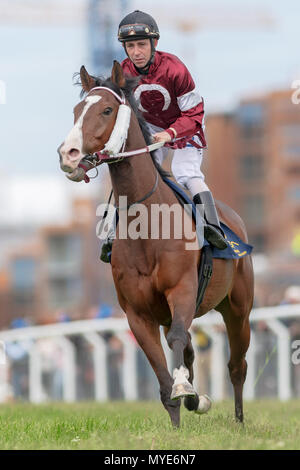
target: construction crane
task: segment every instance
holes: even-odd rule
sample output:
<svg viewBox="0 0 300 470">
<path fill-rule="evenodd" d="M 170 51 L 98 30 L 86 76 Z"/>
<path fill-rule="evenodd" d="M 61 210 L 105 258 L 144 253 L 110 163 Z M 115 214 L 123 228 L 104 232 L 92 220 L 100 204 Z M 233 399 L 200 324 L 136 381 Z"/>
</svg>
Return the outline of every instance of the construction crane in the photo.
<svg viewBox="0 0 300 470">
<path fill-rule="evenodd" d="M 36 26 L 40 27 L 45 26 L 74 26 L 83 24 L 85 22 L 86 12 L 86 0 L 31 0 L 0 0 L 0 25 L 5 25 Z"/>
<path fill-rule="evenodd" d="M 123 58 L 122 50 L 117 40 L 117 27 L 121 19 L 125 14 L 128 3 L 128 0 L 114 0 L 113 9 L 111 0 L 89 0 L 88 16 L 89 49 L 91 56 L 93 73 L 106 75 L 111 70 L 112 64 L 114 59 L 121 61 Z"/>
<path fill-rule="evenodd" d="M 120 61 L 123 57 L 122 50 L 117 43 L 116 32 L 119 21 L 128 12 L 141 8 L 139 0 L 76 0 L 21 0 L 0 0 L 0 24 L 10 25 L 47 26 L 81 27 L 87 24 L 88 38 L 88 48 L 94 74 L 106 74 L 110 69 L 114 58 Z M 149 2 L 146 8 L 157 21 L 161 30 L 165 29 L 178 31 L 191 35 L 200 31 L 209 30 L 250 31 L 275 29 L 276 22 L 270 13 L 261 7 L 231 6 L 220 4 L 213 7 L 200 5 L 190 0 L 183 2 L 179 2 L 171 1 L 165 2 L 164 7 L 157 2 Z"/>
<path fill-rule="evenodd" d="M 225 5 L 221 3 L 212 7 L 189 0 L 181 3 L 172 0 L 164 3 L 164 7 L 157 2 L 149 2 L 145 9 L 155 17 L 161 26 L 188 32 L 203 30 L 259 30 L 274 29 L 276 22 L 271 13 L 262 7 Z M 113 2 L 106 0 L 17 0 L 0 0 L 0 24 L 14 24 L 38 26 L 49 25 L 57 25 L 74 26 L 86 23 L 86 19 L 93 13 L 113 18 L 115 23 L 119 21 L 122 14 L 141 8 L 139 0 L 117 0 Z"/>
<path fill-rule="evenodd" d="M 209 5 L 209 1 L 205 4 L 189 0 L 183 2 L 174 0 L 169 2 L 169 5 L 163 8 L 162 3 L 156 2 L 152 2 L 147 10 L 157 21 L 161 27 L 190 33 L 208 30 L 216 30 L 220 31 L 229 30 L 253 31 L 258 30 L 268 30 L 276 28 L 276 22 L 271 13 L 264 8 L 244 5 L 228 5 L 220 0 L 219 4 Z M 130 0 L 130 11 L 140 8 L 140 0 Z"/>
<path fill-rule="evenodd" d="M 235 30 L 250 31 L 259 29 L 268 30 L 274 27 L 275 23 L 270 14 L 261 8 L 233 7 L 229 8 L 221 5 L 217 8 L 204 7 L 194 2 L 186 2 L 178 4 L 170 1 L 171 8 L 165 8 L 152 2 L 146 10 L 156 19 L 161 29 L 166 28 L 192 34 L 207 29 L 212 30 Z M 97 72 L 110 70 L 113 59 L 120 60 L 124 55 L 116 40 L 116 33 L 118 24 L 123 16 L 130 11 L 141 8 L 140 1 L 132 0 L 114 0 L 113 8 L 110 0 L 89 0 L 89 48 L 92 52 L 93 69 Z"/>
</svg>

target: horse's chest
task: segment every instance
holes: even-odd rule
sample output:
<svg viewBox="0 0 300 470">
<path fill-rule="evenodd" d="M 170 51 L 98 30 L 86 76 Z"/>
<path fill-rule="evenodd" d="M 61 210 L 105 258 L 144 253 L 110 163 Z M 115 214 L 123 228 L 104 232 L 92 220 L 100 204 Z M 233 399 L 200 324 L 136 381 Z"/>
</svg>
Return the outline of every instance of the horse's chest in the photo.
<svg viewBox="0 0 300 470">
<path fill-rule="evenodd" d="M 145 270 L 141 270 L 135 267 L 134 268 L 130 267 L 124 268 L 113 269 L 113 275 L 115 282 L 120 290 L 128 295 L 136 297 L 140 295 L 149 295 L 153 290 L 153 273 Z"/>
<path fill-rule="evenodd" d="M 161 305 L 164 300 L 164 296 L 157 290 L 155 278 L 155 270 L 148 271 L 146 272 L 141 270 L 136 267 L 132 268 L 129 267 L 124 269 L 117 268 L 113 269 L 113 275 L 115 284 L 118 291 L 130 306 L 137 310 L 150 310 L 157 309 L 157 305 Z"/>
</svg>

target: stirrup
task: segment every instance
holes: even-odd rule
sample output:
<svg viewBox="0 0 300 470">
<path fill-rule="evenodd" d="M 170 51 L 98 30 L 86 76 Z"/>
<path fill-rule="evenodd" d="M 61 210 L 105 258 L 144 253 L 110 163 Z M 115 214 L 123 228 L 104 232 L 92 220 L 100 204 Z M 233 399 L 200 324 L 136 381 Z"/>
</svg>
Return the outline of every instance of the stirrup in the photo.
<svg viewBox="0 0 300 470">
<path fill-rule="evenodd" d="M 100 260 L 106 263 L 110 263 L 110 256 L 112 249 L 112 241 L 110 240 L 108 240 L 104 242 L 101 249 Z"/>
</svg>

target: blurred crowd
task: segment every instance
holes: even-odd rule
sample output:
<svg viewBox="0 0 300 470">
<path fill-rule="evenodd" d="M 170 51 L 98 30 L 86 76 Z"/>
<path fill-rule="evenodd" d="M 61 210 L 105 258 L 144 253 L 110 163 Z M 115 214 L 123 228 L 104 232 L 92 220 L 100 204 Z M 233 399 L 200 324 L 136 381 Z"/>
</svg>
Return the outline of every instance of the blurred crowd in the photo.
<svg viewBox="0 0 300 470">
<path fill-rule="evenodd" d="M 278 390 L 277 379 L 277 356 L 278 352 L 276 336 L 272 332 L 265 321 L 258 321 L 251 324 L 251 330 L 255 335 L 256 374 L 255 389 L 255 396 L 262 398 L 277 397 Z M 211 361 L 211 350 L 212 342 L 210 336 L 205 333 L 199 326 L 193 327 L 198 353 L 196 362 L 198 370 L 198 381 L 197 388 L 201 394 L 207 393 L 211 388 L 211 377 L 210 373 Z M 281 319 L 282 324 L 288 329 L 290 337 L 291 351 L 291 356 L 293 351 L 292 344 L 295 340 L 300 340 L 300 317 L 290 317 L 292 318 Z M 300 286 L 296 285 L 292 285 L 285 290 L 283 295 L 277 305 L 285 305 L 300 304 Z M 292 392 L 294 397 L 300 397 L 300 364 L 292 364 L 291 360 L 291 368 Z M 216 332 L 224 334 L 226 347 L 225 356 L 229 361 L 229 354 L 230 354 L 225 325 L 219 325 L 213 328 Z M 232 386 L 229 379 L 229 374 L 226 374 L 225 387 L 225 396 L 231 396 L 233 392 Z"/>
<path fill-rule="evenodd" d="M 29 400 L 29 355 L 32 344 L 31 340 L 10 342 L 5 345 L 6 362 L 8 366 L 6 372 L 10 386 L 5 392 L 5 397 L 1 396 L 0 389 L 0 401 L 10 401 Z M 35 341 L 41 361 L 43 400 L 59 401 L 63 399 L 64 352 L 52 338 L 42 338 Z M 76 353 L 76 400 L 91 400 L 95 398 L 95 380 L 93 358 L 93 346 L 87 342 L 83 335 L 68 335 L 68 339 L 73 343 Z M 124 400 L 124 393 L 122 379 L 122 371 L 124 352 L 124 345 L 120 338 L 111 330 L 99 333 L 104 340 L 106 345 L 108 396 L 113 400 Z M 138 384 L 138 394 L 140 399 L 156 399 L 158 395 L 158 387 L 152 370 L 142 351 L 137 344 L 132 334 L 128 330 L 128 340 L 134 343 L 137 348 L 136 361 Z M 101 319 L 126 317 L 121 309 L 105 304 L 90 309 L 85 319 Z M 39 325 L 47 325 L 72 321 L 72 316 L 65 312 L 58 311 L 43 318 Z M 38 325 L 34 325 L 25 318 L 17 318 L 11 324 L 11 328 L 23 328 Z"/>
<path fill-rule="evenodd" d="M 270 330 L 265 321 L 252 322 L 251 328 L 255 335 L 257 379 L 255 386 L 255 396 L 260 397 L 277 397 L 277 338 Z M 43 400 L 63 400 L 64 352 L 55 341 L 50 338 L 44 338 L 36 341 L 42 366 L 42 374 Z M 29 400 L 29 354 L 32 344 L 30 340 L 6 343 L 6 354 L 8 365 L 7 371 L 11 390 L 6 391 L 7 399 L 14 400 Z M 76 353 L 76 400 L 91 400 L 95 398 L 95 380 L 92 347 L 82 335 L 71 335 L 67 337 L 73 342 Z M 122 372 L 124 353 L 124 345 L 120 338 L 112 330 L 99 333 L 106 343 L 108 380 L 108 397 L 113 400 L 120 400 L 124 399 Z M 211 388 L 212 346 L 212 339 L 207 330 L 193 325 L 192 330 L 196 347 L 195 374 L 197 391 L 201 394 L 210 393 Z M 158 399 L 158 385 L 157 380 L 143 352 L 137 344 L 133 335 L 128 330 L 128 340 L 134 343 L 136 347 L 136 362 L 138 394 L 139 399 Z M 122 318 L 125 314 L 120 309 L 107 304 L 102 304 L 91 308 L 87 315 L 88 319 Z M 300 286 L 290 286 L 284 293 L 279 305 L 300 304 Z M 300 317 L 287 319 L 281 319 L 282 324 L 289 330 L 291 344 L 295 339 L 300 340 Z M 300 364 L 291 364 L 292 372 L 292 386 L 293 396 L 300 397 Z M 72 317 L 66 312 L 58 311 L 43 320 L 42 325 L 72 321 Z M 224 334 L 225 345 L 224 357 L 229 359 L 229 349 L 225 326 L 214 326 L 216 332 Z M 11 328 L 22 328 L 34 325 L 24 318 L 19 318 L 12 321 Z M 225 369 L 225 396 L 232 396 L 232 388 L 227 371 Z"/>
</svg>

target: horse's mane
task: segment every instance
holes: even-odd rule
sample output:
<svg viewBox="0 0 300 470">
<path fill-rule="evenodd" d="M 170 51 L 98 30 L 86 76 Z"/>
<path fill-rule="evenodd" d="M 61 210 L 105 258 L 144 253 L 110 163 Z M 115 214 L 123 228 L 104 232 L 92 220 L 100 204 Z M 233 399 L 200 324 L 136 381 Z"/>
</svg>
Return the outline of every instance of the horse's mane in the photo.
<svg viewBox="0 0 300 470">
<path fill-rule="evenodd" d="M 149 129 L 145 120 L 141 114 L 138 108 L 138 104 L 134 97 L 133 91 L 136 87 L 139 81 L 139 77 L 132 77 L 126 76 L 126 83 L 124 88 L 120 88 L 111 81 L 111 78 L 95 77 L 91 76 L 95 81 L 95 86 L 103 86 L 109 88 L 115 92 L 121 97 L 123 92 L 137 118 L 143 135 L 147 146 L 153 143 Z M 170 176 L 170 173 L 163 169 L 159 163 L 156 160 L 154 156 L 155 151 L 150 153 L 153 163 L 159 173 L 162 177 L 166 177 Z M 78 80 L 74 83 L 81 86 L 80 75 L 79 73 L 74 75 L 75 78 L 78 77 Z M 81 99 L 85 95 L 85 91 L 82 88 L 80 95 Z"/>
</svg>

